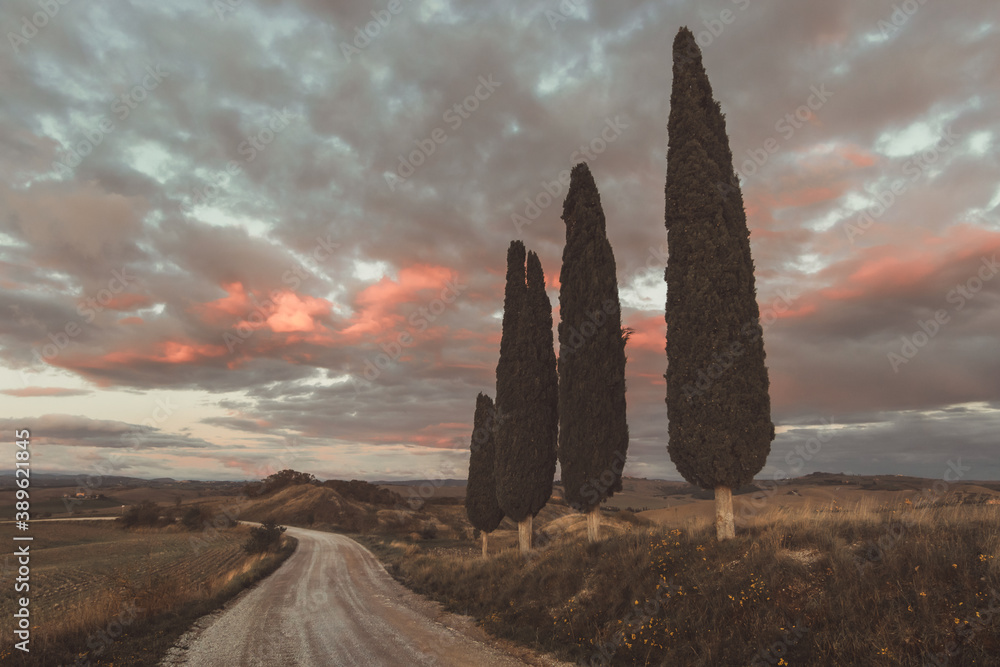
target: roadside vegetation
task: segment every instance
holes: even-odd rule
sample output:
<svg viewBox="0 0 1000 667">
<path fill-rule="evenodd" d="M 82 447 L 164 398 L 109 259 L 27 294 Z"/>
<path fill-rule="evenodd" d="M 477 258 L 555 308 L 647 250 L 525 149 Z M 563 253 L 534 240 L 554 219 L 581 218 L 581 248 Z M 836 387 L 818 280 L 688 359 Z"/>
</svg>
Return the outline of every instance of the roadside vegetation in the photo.
<svg viewBox="0 0 1000 667">
<path fill-rule="evenodd" d="M 398 579 L 416 591 L 442 602 L 450 611 L 472 615 L 487 632 L 587 665 L 989 665 L 1000 652 L 1000 507 L 993 505 L 914 508 L 902 503 L 896 506 L 863 506 L 843 512 L 839 507 L 778 512 L 749 522 L 734 539 L 718 542 L 710 519 L 681 529 L 609 520 L 607 538 L 590 545 L 581 530 L 536 539 L 537 549 L 525 559 L 511 546 L 484 559 L 471 541 L 449 545 L 370 537 L 365 540 Z"/>
<path fill-rule="evenodd" d="M 255 526 L 250 528 L 250 536 L 244 543 L 242 547 L 244 552 L 251 555 L 261 554 L 276 550 L 281 541 L 282 536 L 286 529 L 285 527 L 278 526 L 272 522 L 267 522 L 260 526 Z"/>
<path fill-rule="evenodd" d="M 38 523 L 33 525 L 31 585 L 32 638 L 30 655 L 12 649 L 12 641 L 0 648 L 0 665 L 100 665 L 133 666 L 156 665 L 173 643 L 197 618 L 214 610 L 246 588 L 274 571 L 295 550 L 295 539 L 281 534 L 264 549 L 248 555 L 243 546 L 253 538 L 250 528 L 240 525 L 205 530 L 203 521 L 192 530 L 179 524 L 163 525 L 165 521 L 152 503 L 140 503 L 140 509 L 126 522 L 99 521 L 64 523 Z M 10 618 L 15 605 L 12 586 L 0 599 L 0 613 Z"/>
</svg>

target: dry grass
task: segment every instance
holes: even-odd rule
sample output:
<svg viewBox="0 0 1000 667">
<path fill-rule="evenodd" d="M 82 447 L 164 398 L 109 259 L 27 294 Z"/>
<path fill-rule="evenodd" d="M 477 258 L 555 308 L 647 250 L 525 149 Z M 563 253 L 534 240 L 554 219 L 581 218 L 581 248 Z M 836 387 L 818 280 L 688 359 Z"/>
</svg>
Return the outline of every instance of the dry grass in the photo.
<svg viewBox="0 0 1000 667">
<path fill-rule="evenodd" d="M 466 546 L 451 553 L 396 541 L 375 545 L 391 571 L 408 585 L 445 603 L 451 610 L 472 615 L 490 632 L 586 664 L 643 665 L 851 665 L 995 664 L 1000 648 L 1000 507 L 989 504 L 914 508 L 911 502 L 890 506 L 870 502 L 845 510 L 837 506 L 792 508 L 745 520 L 736 540 L 719 545 L 710 522 L 697 520 L 685 527 L 620 526 L 599 544 L 590 545 L 578 534 L 568 529 L 526 560 L 509 548 L 483 561 Z"/>
<path fill-rule="evenodd" d="M 106 522 L 76 522 L 72 523 L 35 523 L 31 529 L 35 537 L 32 548 L 31 591 L 32 636 L 30 656 L 12 648 L 11 635 L 0 650 L 2 664 L 46 665 L 59 664 L 154 664 L 171 639 L 198 615 L 203 614 L 277 566 L 291 552 L 246 556 L 240 547 L 250 534 L 244 525 L 222 530 L 198 546 L 191 539 L 202 535 L 173 528 L 124 531 Z M 10 617 L 16 607 L 11 585 L 0 599 L 0 614 Z M 151 640 L 150 633 L 155 627 L 159 639 Z"/>
</svg>

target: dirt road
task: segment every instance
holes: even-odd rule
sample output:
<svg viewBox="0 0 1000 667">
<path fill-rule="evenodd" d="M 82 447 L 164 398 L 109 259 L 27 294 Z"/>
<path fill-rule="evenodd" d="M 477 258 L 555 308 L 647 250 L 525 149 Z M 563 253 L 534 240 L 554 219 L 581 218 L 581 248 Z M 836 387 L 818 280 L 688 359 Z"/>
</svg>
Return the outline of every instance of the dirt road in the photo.
<svg viewBox="0 0 1000 667">
<path fill-rule="evenodd" d="M 557 663 L 513 649 L 519 656 L 498 648 L 467 619 L 441 612 L 438 606 L 409 591 L 390 577 L 372 554 L 355 542 L 341 535 L 290 527 L 286 532 L 300 540 L 296 552 L 273 574 L 223 610 L 204 619 L 173 648 L 161 666 L 346 666 L 359 665 L 414 666 L 419 665 L 464 666 L 552 665 Z"/>
</svg>

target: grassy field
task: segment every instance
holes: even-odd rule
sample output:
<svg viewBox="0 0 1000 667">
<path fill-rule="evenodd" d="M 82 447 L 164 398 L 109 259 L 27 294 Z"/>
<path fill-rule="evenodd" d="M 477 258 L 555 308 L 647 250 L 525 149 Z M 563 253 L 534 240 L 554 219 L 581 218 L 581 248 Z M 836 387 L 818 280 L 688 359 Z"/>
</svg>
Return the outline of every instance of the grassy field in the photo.
<svg viewBox="0 0 1000 667">
<path fill-rule="evenodd" d="M 27 660 L 21 651 L 14 650 L 10 624 L 5 624 L 0 663 L 34 665 L 77 664 L 152 665 L 192 622 L 273 569 L 294 549 L 291 539 L 282 553 L 247 556 L 240 547 L 250 534 L 244 525 L 223 529 L 208 535 L 178 528 L 123 530 L 110 521 L 82 521 L 78 522 L 37 522 L 32 525 L 30 604 L 32 632 L 31 653 Z M 14 573 L 5 569 L 0 613 L 9 619 L 15 610 Z"/>
<path fill-rule="evenodd" d="M 374 537 L 361 538 L 378 553 L 394 575 L 415 590 L 443 602 L 452 611 L 472 615 L 489 632 L 588 665 L 996 665 L 1000 649 L 1000 507 L 993 505 L 914 508 L 911 503 L 894 506 L 868 504 L 844 509 L 794 508 L 768 513 L 742 527 L 736 539 L 720 545 L 708 520 L 682 528 L 651 524 L 640 519 L 605 519 L 605 540 L 589 545 L 571 516 L 542 527 L 541 546 L 527 560 L 506 547 L 484 560 L 468 542 L 413 542 Z"/>
</svg>

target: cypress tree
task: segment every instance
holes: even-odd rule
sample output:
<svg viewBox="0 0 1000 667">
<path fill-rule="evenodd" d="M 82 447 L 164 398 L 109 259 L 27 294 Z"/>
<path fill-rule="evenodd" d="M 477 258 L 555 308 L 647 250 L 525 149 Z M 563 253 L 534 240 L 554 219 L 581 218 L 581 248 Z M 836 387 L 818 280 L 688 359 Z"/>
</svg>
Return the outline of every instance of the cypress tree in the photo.
<svg viewBox="0 0 1000 667">
<path fill-rule="evenodd" d="M 597 188 L 587 164 L 581 163 L 573 168 L 562 217 L 566 225 L 566 241 L 561 272 L 559 342 L 559 459 L 566 502 L 588 516 L 588 534 L 591 541 L 598 539 L 599 507 L 601 502 L 622 489 L 621 476 L 626 458 L 629 438 L 626 417 L 625 382 L 625 345 L 628 333 L 622 330 L 614 255 L 606 234 L 606 224 Z"/>
<path fill-rule="evenodd" d="M 524 245 L 519 241 L 513 241 L 508 251 L 508 267 L 500 358 L 497 369 L 497 411 L 495 465 L 498 504 L 504 514 L 519 524 L 519 541 L 522 552 L 530 549 L 532 519 L 545 505 L 551 495 L 556 457 L 558 390 L 555 356 L 553 346 L 551 305 L 545 292 L 544 276 L 537 255 L 528 252 L 526 271 Z"/>
<path fill-rule="evenodd" d="M 467 516 L 471 524 L 482 533 L 482 544 L 483 556 L 486 557 L 488 548 L 488 534 L 495 530 L 505 515 L 498 505 L 494 472 L 494 417 L 495 409 L 493 400 L 481 392 L 477 397 L 472 438 L 465 504 Z"/>
<path fill-rule="evenodd" d="M 769 387 L 746 218 L 720 104 L 715 100 L 692 32 L 683 27 L 675 38 L 665 193 L 665 223 L 668 234 L 669 261 L 666 270 L 667 371 L 668 453 L 680 473 L 690 483 L 715 491 L 717 535 L 720 540 L 734 537 L 731 489 L 750 483 L 764 465 L 775 433 L 770 416 Z"/>
</svg>

